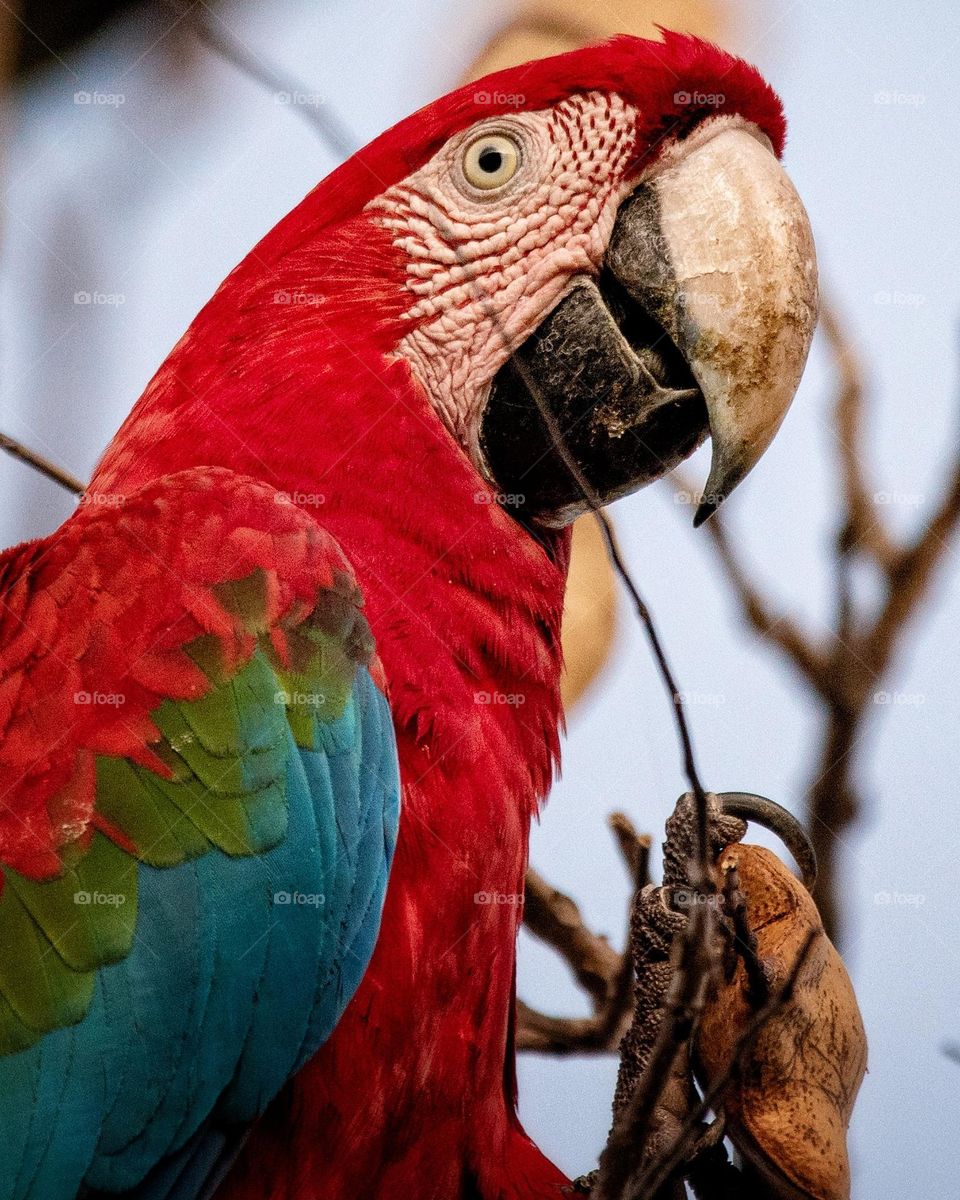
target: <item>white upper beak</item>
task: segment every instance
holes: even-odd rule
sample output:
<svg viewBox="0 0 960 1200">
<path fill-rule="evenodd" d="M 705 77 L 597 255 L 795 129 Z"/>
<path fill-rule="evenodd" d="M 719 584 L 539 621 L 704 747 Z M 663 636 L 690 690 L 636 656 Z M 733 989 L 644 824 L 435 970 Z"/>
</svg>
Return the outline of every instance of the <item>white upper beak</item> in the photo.
<svg viewBox="0 0 960 1200">
<path fill-rule="evenodd" d="M 648 305 L 683 353 L 706 402 L 712 445 L 712 466 L 694 524 L 704 521 L 762 456 L 782 422 L 798 386 L 811 343 L 818 312 L 817 264 L 810 223 L 798 194 L 763 136 L 746 127 L 723 128 L 667 163 L 646 185 L 655 193 L 659 217 L 660 248 L 669 262 L 669 287 L 662 275 L 650 290 L 642 277 L 624 281 L 634 298 Z M 618 276 L 630 275 L 628 254 L 620 256 Z"/>
</svg>

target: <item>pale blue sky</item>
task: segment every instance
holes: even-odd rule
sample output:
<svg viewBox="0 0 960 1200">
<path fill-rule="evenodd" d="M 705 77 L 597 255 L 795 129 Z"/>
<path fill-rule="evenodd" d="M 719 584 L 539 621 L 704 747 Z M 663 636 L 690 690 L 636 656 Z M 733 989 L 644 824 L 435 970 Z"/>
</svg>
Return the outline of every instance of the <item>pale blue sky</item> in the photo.
<svg viewBox="0 0 960 1200">
<path fill-rule="evenodd" d="M 8 135 L 2 268 L 3 377 L 0 424 L 84 475 L 166 352 L 226 271 L 335 161 L 297 117 L 229 68 L 184 50 L 166 56 L 148 27 L 112 36 L 66 69 L 56 68 L 25 96 Z M 957 349 L 960 326 L 960 141 L 960 14 L 953 4 L 770 2 L 733 6 L 742 31 L 727 43 L 755 59 L 783 96 L 792 127 L 786 161 L 814 220 L 824 280 L 870 369 L 870 454 L 894 524 L 908 530 L 934 495 L 946 457 L 957 446 Z M 960 1108 L 960 1069 L 941 1055 L 942 1041 L 960 1034 L 956 799 L 960 599 L 954 548 L 890 685 L 906 702 L 880 707 L 863 752 L 866 792 L 876 801 L 868 820 L 846 839 L 848 936 L 844 947 L 869 1029 L 872 1063 L 853 1124 L 854 1195 L 862 1200 L 956 1194 L 953 1142 Z M 683 689 L 701 698 L 691 709 L 704 776 L 713 787 L 753 789 L 798 807 L 817 728 L 793 678 L 742 632 L 705 543 L 666 488 L 654 488 L 616 506 L 624 547 L 657 615 Z M 535 863 L 581 900 L 592 924 L 620 938 L 626 889 L 602 817 L 621 806 L 655 833 L 683 784 L 669 714 L 644 645 L 627 621 L 604 685 L 571 723 L 563 778 L 532 841 Z M 507 6 L 464 0 L 238 3 L 224 7 L 232 27 L 332 102 L 362 140 L 449 87 Z M 835 478 L 827 404 L 830 380 L 818 349 L 782 435 L 730 506 L 729 517 L 756 570 L 780 600 L 815 625 L 825 611 Z M 520 1109 L 533 1137 L 570 1172 L 589 1168 L 606 1132 L 615 1063 L 523 1059 Z M 5 458 L 0 461 L 0 535 L 5 543 L 50 529 L 72 506 Z M 555 961 L 524 938 L 519 983 L 526 1000 L 555 1011 L 576 1011 L 578 996 Z M 119 105 L 75 105 L 78 89 L 124 96 Z M 878 891 L 923 897 L 914 905 L 879 905 Z M 77 291 L 114 296 L 117 304 L 76 305 Z"/>
</svg>

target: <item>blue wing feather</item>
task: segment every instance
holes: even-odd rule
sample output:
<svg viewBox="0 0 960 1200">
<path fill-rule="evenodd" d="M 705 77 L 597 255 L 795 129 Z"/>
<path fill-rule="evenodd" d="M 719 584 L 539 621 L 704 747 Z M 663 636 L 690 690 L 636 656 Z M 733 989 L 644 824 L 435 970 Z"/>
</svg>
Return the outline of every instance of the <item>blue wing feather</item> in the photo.
<svg viewBox="0 0 960 1200">
<path fill-rule="evenodd" d="M 315 750 L 298 750 L 288 729 L 286 786 L 288 833 L 275 848 L 254 857 L 231 857 L 217 850 L 170 868 L 140 865 L 138 915 L 134 947 L 124 960 L 101 969 L 89 1013 L 78 1025 L 50 1033 L 29 1049 L 0 1059 L 0 1113 L 5 1153 L 0 1160 L 0 1200 L 33 1200 L 129 1193 L 152 1200 L 195 1200 L 242 1139 L 242 1130 L 328 1037 L 361 979 L 375 943 L 398 823 L 399 777 L 389 706 L 365 668 L 359 667 L 346 711 L 335 723 L 316 722 Z"/>
</svg>

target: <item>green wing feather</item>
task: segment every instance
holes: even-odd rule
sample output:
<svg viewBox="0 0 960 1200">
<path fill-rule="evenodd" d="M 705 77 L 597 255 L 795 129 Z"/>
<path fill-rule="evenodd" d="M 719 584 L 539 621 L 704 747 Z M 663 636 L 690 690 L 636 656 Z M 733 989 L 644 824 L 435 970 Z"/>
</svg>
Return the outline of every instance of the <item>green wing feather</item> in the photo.
<svg viewBox="0 0 960 1200">
<path fill-rule="evenodd" d="M 184 649 L 210 682 L 209 691 L 194 701 L 164 701 L 151 715 L 162 739 L 149 747 L 170 772 L 167 778 L 130 759 L 100 755 L 96 759 L 96 808 L 103 826 L 117 831 L 117 842 L 97 831 L 56 878 L 35 882 L 5 867 L 0 908 L 0 1055 L 24 1049 L 49 1031 L 81 1021 L 90 1004 L 97 968 L 127 956 L 135 933 L 137 905 L 137 863 L 166 869 L 217 848 L 231 856 L 257 855 L 280 843 L 286 832 L 287 722 L 300 747 L 314 748 L 318 725 L 326 725 L 343 715 L 359 663 L 369 658 L 372 644 L 351 582 L 323 592 L 315 609 L 302 622 L 286 631 L 290 660 L 282 664 L 270 637 L 270 582 L 265 572 L 258 569 L 239 581 L 215 586 L 218 601 L 255 640 L 247 661 L 226 667 L 224 646 L 213 634 L 197 638 Z"/>
</svg>

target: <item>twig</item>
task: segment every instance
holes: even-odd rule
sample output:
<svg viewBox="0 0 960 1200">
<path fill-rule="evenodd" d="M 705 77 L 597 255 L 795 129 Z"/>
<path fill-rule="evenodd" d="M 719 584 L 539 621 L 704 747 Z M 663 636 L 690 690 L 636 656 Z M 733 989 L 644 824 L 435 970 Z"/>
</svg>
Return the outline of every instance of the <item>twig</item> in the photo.
<svg viewBox="0 0 960 1200">
<path fill-rule="evenodd" d="M 572 1018 L 547 1015 L 517 1000 L 516 1050 L 556 1054 L 609 1053 L 616 1049 L 631 1018 L 633 972 L 629 949 L 621 953 L 613 949 L 607 939 L 588 929 L 574 900 L 547 883 L 534 869 L 527 871 L 524 922 L 533 934 L 558 953 L 592 1001 L 593 1013 L 588 1017 Z M 635 892 L 647 884 L 651 838 L 638 834 L 625 814 L 615 813 L 609 818 Z"/>
<path fill-rule="evenodd" d="M 810 634 L 803 631 L 790 616 L 775 610 L 751 579 L 747 569 L 734 551 L 723 519 L 716 512 L 704 527 L 738 599 L 745 619 L 757 634 L 769 640 L 782 651 L 798 670 L 809 685 L 816 689 L 823 688 L 828 672 L 828 662 L 824 651 Z M 688 487 L 679 472 L 674 472 L 674 479 L 683 491 Z"/>
<path fill-rule="evenodd" d="M 6 434 L 0 433 L 0 449 L 37 471 L 60 486 L 76 495 L 82 495 L 85 485 L 73 475 Z"/>
<path fill-rule="evenodd" d="M 904 550 L 891 565 L 888 575 L 890 584 L 888 598 L 875 623 L 867 642 L 870 663 L 875 673 L 879 674 L 886 669 L 903 628 L 925 596 L 933 575 L 945 554 L 960 517 L 960 453 L 958 453 L 941 501 L 914 542 Z"/>
<path fill-rule="evenodd" d="M 164 0 L 165 5 L 179 16 L 199 41 L 275 96 L 285 95 L 310 98 L 314 101 L 289 105 L 330 147 L 339 158 L 347 158 L 359 148 L 359 144 L 330 104 L 325 103 L 309 86 L 280 68 L 261 54 L 254 54 L 217 18 L 219 28 L 214 29 L 207 17 L 217 15 L 205 5 L 184 4 L 179 0 Z"/>
<path fill-rule="evenodd" d="M 571 967 L 578 983 L 595 1002 L 603 1004 L 608 999 L 612 982 L 620 968 L 622 955 L 613 949 L 607 940 L 588 929 L 576 904 L 571 898 L 550 885 L 534 869 L 527 871 L 524 912 L 525 922 L 531 933 L 552 947 Z"/>
<path fill-rule="evenodd" d="M 649 872 L 649 861 L 652 844 L 651 836 L 639 834 L 629 817 L 624 812 L 613 812 L 607 820 L 617 839 L 620 851 L 634 882 L 634 888 L 638 891 L 650 881 Z"/>
<path fill-rule="evenodd" d="M 747 980 L 747 998 L 755 1008 L 769 1000 L 769 980 L 759 959 L 757 938 L 748 921 L 746 899 L 740 887 L 739 871 L 732 865 L 726 869 L 723 888 L 725 912 L 729 914 L 733 930 L 733 952 L 743 961 Z"/>
<path fill-rule="evenodd" d="M 824 304 L 820 317 L 820 325 L 832 352 L 837 379 L 834 413 L 841 478 L 850 542 L 871 554 L 881 568 L 886 569 L 895 561 L 896 551 L 881 519 L 875 497 L 866 484 L 862 454 L 862 431 L 864 404 L 862 371 L 851 342 L 844 334 L 834 308 Z"/>
<path fill-rule="evenodd" d="M 949 1059 L 960 1066 L 960 1046 L 956 1043 L 947 1043 L 942 1048 L 943 1054 Z"/>
</svg>

